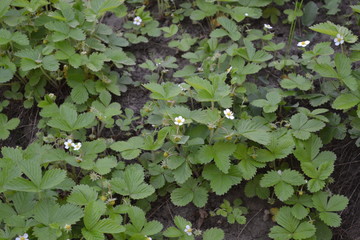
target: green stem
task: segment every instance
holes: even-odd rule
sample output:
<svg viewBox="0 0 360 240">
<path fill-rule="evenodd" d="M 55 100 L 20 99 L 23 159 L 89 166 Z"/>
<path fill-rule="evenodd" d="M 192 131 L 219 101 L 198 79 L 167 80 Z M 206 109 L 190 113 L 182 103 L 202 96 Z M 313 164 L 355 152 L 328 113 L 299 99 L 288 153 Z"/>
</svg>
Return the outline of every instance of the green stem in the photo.
<svg viewBox="0 0 360 240">
<path fill-rule="evenodd" d="M 44 75 L 48 78 L 50 82 L 54 87 L 58 88 L 58 84 L 49 76 L 43 68 L 44 67 L 40 67 L 40 68 Z"/>
</svg>

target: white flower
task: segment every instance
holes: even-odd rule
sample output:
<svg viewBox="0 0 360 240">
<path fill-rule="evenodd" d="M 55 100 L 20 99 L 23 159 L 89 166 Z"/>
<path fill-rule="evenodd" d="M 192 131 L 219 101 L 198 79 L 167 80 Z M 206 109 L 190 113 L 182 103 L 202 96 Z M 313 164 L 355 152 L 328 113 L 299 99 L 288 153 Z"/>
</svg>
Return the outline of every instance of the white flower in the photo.
<svg viewBox="0 0 360 240">
<path fill-rule="evenodd" d="M 227 109 L 223 111 L 226 118 L 233 120 L 234 119 L 233 112 L 229 109 Z"/>
<path fill-rule="evenodd" d="M 227 74 L 228 72 L 229 74 L 232 69 L 232 66 L 231 66 L 226 70 Z"/>
<path fill-rule="evenodd" d="M 300 47 L 305 47 L 311 42 L 307 40 L 306 41 L 298 42 L 297 46 Z"/>
<path fill-rule="evenodd" d="M 73 150 L 78 151 L 81 147 L 82 145 L 79 141 L 78 143 L 74 144 L 76 143 L 72 143 L 71 146 L 75 149 Z"/>
<path fill-rule="evenodd" d="M 28 234 L 27 233 L 23 233 L 25 234 L 21 236 L 20 234 L 19 237 L 18 237 L 14 240 L 28 240 Z"/>
<path fill-rule="evenodd" d="M 63 144 L 65 145 L 65 149 L 68 149 L 72 146 L 73 142 L 71 139 L 69 139 Z"/>
<path fill-rule="evenodd" d="M 247 13 L 244 14 L 245 16 L 249 16 L 249 14 Z"/>
<path fill-rule="evenodd" d="M 66 223 L 64 227 L 65 231 L 71 231 L 72 228 L 71 225 L 67 224 Z"/>
<path fill-rule="evenodd" d="M 151 237 L 147 237 L 145 234 L 145 240 L 152 240 L 152 238 Z"/>
<path fill-rule="evenodd" d="M 273 27 L 272 26 L 268 24 L 264 24 L 264 28 L 268 29 L 272 29 Z"/>
<path fill-rule="evenodd" d="M 140 24 L 141 26 L 142 20 L 142 19 L 138 16 L 134 18 L 133 23 L 134 24 L 139 26 Z"/>
<path fill-rule="evenodd" d="M 280 170 L 279 170 L 276 172 L 280 175 L 282 175 L 282 171 Z"/>
<path fill-rule="evenodd" d="M 188 225 L 186 225 L 186 229 L 185 227 L 184 231 L 188 236 L 190 236 L 192 235 L 192 228 Z"/>
<path fill-rule="evenodd" d="M 185 120 L 182 116 L 178 116 L 177 118 L 176 116 L 174 123 L 176 124 L 174 125 L 179 125 L 180 126 L 184 124 Z"/>
<path fill-rule="evenodd" d="M 334 40 L 336 46 L 337 46 L 344 43 L 344 37 L 342 35 L 338 34 L 337 34 L 336 38 Z"/>
</svg>

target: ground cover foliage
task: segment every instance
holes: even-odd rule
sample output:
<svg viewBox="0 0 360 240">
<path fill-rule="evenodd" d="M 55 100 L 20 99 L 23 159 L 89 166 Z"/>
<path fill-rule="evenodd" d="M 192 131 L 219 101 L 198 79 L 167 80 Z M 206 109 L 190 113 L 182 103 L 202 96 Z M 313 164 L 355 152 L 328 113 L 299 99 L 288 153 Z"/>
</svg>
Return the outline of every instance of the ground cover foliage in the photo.
<svg viewBox="0 0 360 240">
<path fill-rule="evenodd" d="M 263 199 L 265 212 L 273 223 L 266 231 L 266 239 L 285 240 L 302 240 L 350 239 L 350 235 L 332 231 L 342 224 L 342 214 L 358 187 L 342 194 L 342 187 L 333 187 L 336 175 L 341 183 L 344 168 L 335 168 L 339 155 L 334 146 L 351 145 L 355 150 L 360 144 L 360 46 L 358 42 L 360 5 L 337 0 L 311 1 L 266 0 L 198 0 L 194 1 L 90 0 L 2 0 L 0 7 L 0 136 L 1 142 L 0 175 L 0 239 L 83 239 L 90 240 L 113 239 L 151 240 L 160 239 L 202 239 L 206 240 L 245 239 L 241 234 L 249 222 L 247 202 L 240 199 L 228 199 L 227 193 L 236 191 L 243 198 Z M 203 215 L 198 223 L 175 213 L 166 225 L 152 217 L 163 200 L 179 207 L 193 206 Z M 231 238 L 218 224 L 205 225 L 206 216 L 245 226 L 235 238 Z M 174 54 L 150 57 L 139 56 L 142 47 L 155 41 Z M 141 103 L 138 108 L 123 103 L 131 91 L 136 92 L 132 100 Z M 15 134 L 30 126 L 31 130 L 29 141 Z M 31 125 L 23 119 L 35 116 Z M 116 24 L 106 24 L 109 18 L 116 19 Z"/>
</svg>

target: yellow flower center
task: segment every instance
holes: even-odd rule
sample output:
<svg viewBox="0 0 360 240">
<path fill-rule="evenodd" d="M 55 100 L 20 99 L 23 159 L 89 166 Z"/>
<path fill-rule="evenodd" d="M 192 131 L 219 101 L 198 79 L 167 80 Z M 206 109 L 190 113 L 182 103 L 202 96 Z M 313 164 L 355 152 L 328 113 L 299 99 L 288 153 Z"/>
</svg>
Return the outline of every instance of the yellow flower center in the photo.
<svg viewBox="0 0 360 240">
<path fill-rule="evenodd" d="M 189 228 L 185 230 L 188 232 L 192 232 L 192 228 Z"/>
<path fill-rule="evenodd" d="M 26 238 L 24 237 L 20 237 L 20 240 L 26 240 Z"/>
<path fill-rule="evenodd" d="M 67 225 L 69 224 L 65 225 L 65 227 L 63 227 L 67 230 L 71 230 L 71 225 Z"/>
<path fill-rule="evenodd" d="M 227 116 L 231 116 L 231 112 L 227 112 L 226 114 Z"/>
<path fill-rule="evenodd" d="M 307 44 L 303 41 L 302 43 L 301 41 L 301 45 L 305 45 Z"/>
<path fill-rule="evenodd" d="M 341 42 L 342 40 L 342 38 L 336 38 L 337 42 Z"/>
</svg>

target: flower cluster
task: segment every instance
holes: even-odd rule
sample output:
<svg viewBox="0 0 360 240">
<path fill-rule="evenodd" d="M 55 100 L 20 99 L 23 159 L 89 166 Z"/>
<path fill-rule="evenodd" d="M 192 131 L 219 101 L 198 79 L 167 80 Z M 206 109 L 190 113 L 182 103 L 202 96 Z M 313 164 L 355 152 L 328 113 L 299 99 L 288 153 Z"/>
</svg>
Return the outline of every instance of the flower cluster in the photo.
<svg viewBox="0 0 360 240">
<path fill-rule="evenodd" d="M 64 143 L 65 149 L 68 149 L 72 147 L 73 149 L 73 150 L 77 151 L 80 150 L 80 149 L 82 145 L 80 142 L 76 143 L 73 142 L 72 139 L 69 139 Z"/>
</svg>

